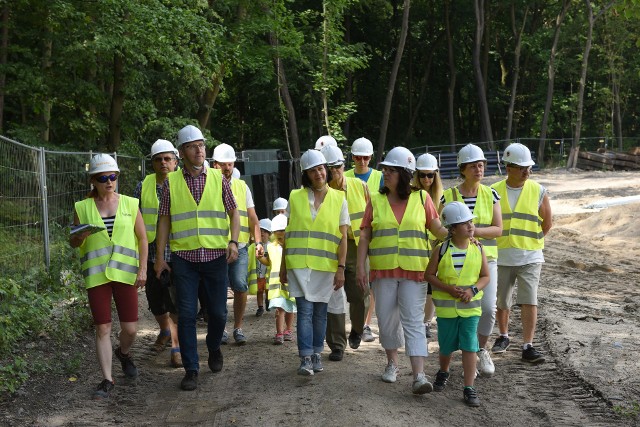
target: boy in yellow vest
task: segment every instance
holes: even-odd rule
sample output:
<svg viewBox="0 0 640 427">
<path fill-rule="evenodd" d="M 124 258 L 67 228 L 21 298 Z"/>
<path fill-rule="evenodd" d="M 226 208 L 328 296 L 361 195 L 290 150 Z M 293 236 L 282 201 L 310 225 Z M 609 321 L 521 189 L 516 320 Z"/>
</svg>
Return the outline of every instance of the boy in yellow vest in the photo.
<svg viewBox="0 0 640 427">
<path fill-rule="evenodd" d="M 449 238 L 434 250 L 426 270 L 426 280 L 434 287 L 433 298 L 437 317 L 440 367 L 433 385 L 434 391 L 443 391 L 449 377 L 449 369 L 452 353 L 458 349 L 462 350 L 462 361 L 464 372 L 464 402 L 470 406 L 479 406 L 480 402 L 474 387 L 477 358 L 476 353 L 479 349 L 477 328 L 482 310 L 481 306 L 482 290 L 489 282 L 489 271 L 486 256 L 482 248 L 471 242 L 475 228 L 473 221 L 474 216 L 465 204 L 457 201 L 447 204 L 443 209 L 441 215 L 442 224 L 449 229 Z"/>
</svg>

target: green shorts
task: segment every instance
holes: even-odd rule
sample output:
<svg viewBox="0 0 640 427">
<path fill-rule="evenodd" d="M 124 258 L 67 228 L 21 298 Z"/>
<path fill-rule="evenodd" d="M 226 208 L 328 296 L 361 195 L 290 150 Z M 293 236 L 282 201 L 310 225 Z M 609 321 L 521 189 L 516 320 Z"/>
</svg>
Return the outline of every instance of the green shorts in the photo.
<svg viewBox="0 0 640 427">
<path fill-rule="evenodd" d="M 444 356 L 448 356 L 458 350 L 473 352 L 479 352 L 479 344 L 477 336 L 477 328 L 480 316 L 473 316 L 471 317 L 465 317 L 445 318 L 437 317 L 438 332 L 439 354 Z"/>
</svg>

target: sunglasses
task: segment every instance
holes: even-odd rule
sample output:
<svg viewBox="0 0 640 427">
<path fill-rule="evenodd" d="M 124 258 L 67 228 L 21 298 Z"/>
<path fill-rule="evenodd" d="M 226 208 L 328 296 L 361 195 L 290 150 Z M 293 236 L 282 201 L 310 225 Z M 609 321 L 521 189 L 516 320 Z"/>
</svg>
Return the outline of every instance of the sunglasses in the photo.
<svg viewBox="0 0 640 427">
<path fill-rule="evenodd" d="M 419 175 L 419 178 L 427 178 L 431 179 L 435 177 L 436 174 L 434 173 L 423 173 L 421 172 L 417 175 Z"/>
<path fill-rule="evenodd" d="M 529 171 L 531 170 L 531 166 L 521 166 L 514 164 L 508 164 L 505 166 L 510 167 L 516 169 L 517 169 L 522 172 L 525 171 Z"/>
<path fill-rule="evenodd" d="M 170 162 L 174 160 L 174 157 L 167 156 L 161 157 L 158 156 L 153 158 L 153 161 L 158 163 L 163 162 Z"/>
<path fill-rule="evenodd" d="M 369 156 L 359 156 L 355 155 L 357 156 L 353 156 L 354 160 L 358 161 L 365 160 L 370 160 L 371 157 Z"/>
<path fill-rule="evenodd" d="M 105 183 L 108 181 L 115 181 L 118 179 L 118 175 L 114 173 L 114 174 L 109 175 L 105 175 L 101 176 L 95 178 L 98 183 Z"/>
<path fill-rule="evenodd" d="M 343 167 L 343 164 L 338 164 L 336 165 L 328 165 L 328 168 L 333 169 L 339 169 Z"/>
</svg>

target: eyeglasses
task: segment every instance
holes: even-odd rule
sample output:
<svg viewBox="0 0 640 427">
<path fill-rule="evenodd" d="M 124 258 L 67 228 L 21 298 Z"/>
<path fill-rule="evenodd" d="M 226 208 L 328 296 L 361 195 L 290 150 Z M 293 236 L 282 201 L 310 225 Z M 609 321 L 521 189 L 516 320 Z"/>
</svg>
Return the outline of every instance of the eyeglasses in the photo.
<svg viewBox="0 0 640 427">
<path fill-rule="evenodd" d="M 426 178 L 433 179 L 435 177 L 435 173 L 423 173 L 421 172 L 418 174 L 420 179 Z"/>
<path fill-rule="evenodd" d="M 370 160 L 371 156 L 359 156 L 355 155 L 357 156 L 353 156 L 354 160 L 359 161 L 366 160 L 364 161 Z"/>
<path fill-rule="evenodd" d="M 118 179 L 118 175 L 114 173 L 114 174 L 100 176 L 95 178 L 98 183 L 105 183 L 108 181 L 115 181 Z"/>
<path fill-rule="evenodd" d="M 206 148 L 205 144 L 201 143 L 197 143 L 199 144 L 193 144 L 184 146 L 185 149 L 196 150 L 202 150 Z"/>
<path fill-rule="evenodd" d="M 343 167 L 343 164 L 338 164 L 336 165 L 328 165 L 328 168 L 333 169 L 339 169 Z"/>
<path fill-rule="evenodd" d="M 166 156 L 162 157 L 157 156 L 153 158 L 153 162 L 159 163 L 162 162 L 170 162 L 174 160 L 175 158 L 170 156 Z"/>
</svg>

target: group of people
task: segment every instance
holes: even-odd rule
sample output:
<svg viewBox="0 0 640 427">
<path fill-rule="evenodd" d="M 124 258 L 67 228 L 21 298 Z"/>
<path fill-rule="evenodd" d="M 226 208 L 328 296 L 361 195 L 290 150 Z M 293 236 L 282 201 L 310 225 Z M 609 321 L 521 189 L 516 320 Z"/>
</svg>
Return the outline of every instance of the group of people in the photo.
<svg viewBox="0 0 640 427">
<path fill-rule="evenodd" d="M 373 309 L 377 315 L 379 339 L 388 359 L 381 377 L 383 382 L 395 383 L 398 372 L 398 351 L 403 345 L 411 363 L 414 395 L 445 390 L 452 354 L 461 349 L 464 372 L 464 401 L 472 407 L 481 404 L 473 384 L 477 373 L 489 376 L 496 370 L 486 347 L 497 318 L 500 334 L 490 351 L 500 354 L 510 347 L 508 327 L 514 284 L 519 284 L 516 302 L 521 308 L 523 328 L 522 360 L 533 363 L 544 362 L 544 356 L 533 347 L 544 236 L 551 227 L 551 211 L 546 189 L 529 178 L 533 162 L 528 148 L 520 144 L 511 144 L 502 154 L 508 177 L 489 187 L 481 183 L 487 161 L 481 149 L 469 143 L 457 154 L 462 183 L 443 191 L 437 159 L 429 153 L 416 157 L 403 146 L 389 150 L 379 170 L 369 167 L 374 145 L 365 138 L 356 139 L 351 148 L 355 169 L 345 171 L 345 158 L 334 138 L 325 135 L 301 156 L 302 186 L 274 202 L 274 218 L 258 220 L 249 187 L 232 173 L 236 159 L 234 149 L 225 143 L 214 148 L 212 168 L 206 165 L 205 139 L 199 129 L 189 125 L 178 131 L 177 149 L 167 140 L 157 140 L 150 150 L 154 172 L 138 185 L 133 198 L 115 192 L 119 169 L 114 159 L 104 153 L 93 157 L 88 171 L 94 188 L 85 200 L 76 203 L 74 223 L 105 226 L 103 231 L 71 234 L 70 243 L 79 250 L 96 332 L 96 351 L 104 379 L 93 394 L 97 398 L 108 397 L 114 386 L 111 370 L 111 299 L 115 302 L 122 330 L 115 353 L 127 378 L 139 375 L 129 351 L 136 336 L 137 288 L 146 284 L 147 302 L 161 329 L 154 346 L 159 351 L 171 344 L 171 365 L 186 370 L 180 386 L 184 390 L 196 390 L 199 371 L 196 330 L 199 286 L 204 289 L 204 304 L 208 317 L 206 341 L 210 371 L 221 372 L 223 365 L 221 346 L 226 341 L 227 287 L 233 289 L 234 341 L 240 346 L 248 341 L 241 327 L 248 294 L 257 294 L 258 316 L 275 309 L 274 345 L 293 340 L 294 315 L 300 375 L 310 376 L 323 371 L 322 355 L 325 340 L 331 351 L 329 361 L 342 361 L 347 343 L 353 349 L 374 340 L 370 325 Z M 435 310 L 437 320 L 440 366 L 433 383 L 423 370 Z M 351 319 L 351 331 L 346 335 L 346 311 Z"/>
</svg>

